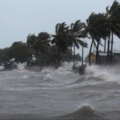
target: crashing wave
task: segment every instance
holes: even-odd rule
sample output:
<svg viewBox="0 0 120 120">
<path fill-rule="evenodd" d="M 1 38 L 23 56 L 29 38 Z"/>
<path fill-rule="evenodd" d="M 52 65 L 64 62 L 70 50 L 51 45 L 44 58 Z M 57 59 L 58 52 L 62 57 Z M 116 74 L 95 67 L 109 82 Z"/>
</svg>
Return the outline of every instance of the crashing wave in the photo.
<svg viewBox="0 0 120 120">
<path fill-rule="evenodd" d="M 49 74 L 48 74 L 44 77 L 43 81 L 47 81 L 45 80 L 49 81 L 47 80 L 52 80 L 52 76 Z"/>
<path fill-rule="evenodd" d="M 57 117 L 56 120 L 60 119 L 63 120 L 61 119 L 65 120 L 63 119 L 69 120 L 67 119 L 74 120 L 72 119 L 77 120 L 87 120 L 85 119 L 90 120 L 104 120 L 102 119 L 106 120 L 100 116 L 89 106 L 83 105 L 83 106 L 71 113 L 61 116 Z"/>
<path fill-rule="evenodd" d="M 33 75 L 29 76 L 25 75 L 24 74 L 23 79 L 34 78 L 39 77 L 37 75 Z"/>
</svg>

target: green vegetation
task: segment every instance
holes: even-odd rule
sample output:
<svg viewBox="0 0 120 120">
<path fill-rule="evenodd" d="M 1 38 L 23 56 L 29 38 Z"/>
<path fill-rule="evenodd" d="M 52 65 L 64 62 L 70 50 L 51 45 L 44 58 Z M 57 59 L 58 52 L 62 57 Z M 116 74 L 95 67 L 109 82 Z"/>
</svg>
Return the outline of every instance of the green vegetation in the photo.
<svg viewBox="0 0 120 120">
<path fill-rule="evenodd" d="M 83 47 L 87 47 L 84 41 L 82 40 L 87 37 L 91 39 L 91 44 L 89 54 L 89 63 L 91 66 L 91 61 L 90 57 L 92 50 L 93 45 L 95 46 L 96 52 L 96 64 L 100 63 L 99 62 L 98 60 L 99 56 L 99 46 L 101 45 L 104 46 L 104 52 L 106 52 L 106 42 L 107 44 L 107 57 L 106 62 L 108 63 L 112 63 L 112 59 L 113 41 L 113 35 L 116 35 L 119 39 L 120 37 L 120 13 L 119 15 L 120 8 L 120 4 L 119 2 L 115 0 L 109 10 L 109 7 L 106 7 L 106 13 L 101 13 L 95 14 L 97 13 L 91 13 L 87 20 L 86 19 L 86 23 L 82 22 L 79 20 L 78 19 L 75 23 L 71 23 L 71 24 L 69 27 L 65 22 L 61 23 L 58 23 L 55 28 L 55 35 L 51 35 L 51 39 L 49 39 L 51 43 L 55 46 L 55 51 L 57 64 L 60 64 L 60 56 L 61 52 L 65 54 L 67 50 L 67 49 L 71 50 L 73 46 L 74 48 L 74 58 L 72 58 L 72 60 L 74 59 L 74 66 L 75 64 L 75 47 L 78 48 L 81 46 Z M 104 40 L 104 45 L 100 42 L 103 40 Z M 47 49 L 46 45 L 45 48 Z M 41 47 L 39 46 L 38 46 L 39 48 Z M 111 49 L 110 47 L 111 44 Z"/>
<path fill-rule="evenodd" d="M 37 59 L 37 64 L 41 66 L 50 65 L 54 65 L 52 64 L 56 63 L 56 47 L 55 45 L 51 46 L 50 45 L 50 44 L 46 43 L 47 41 L 44 43 L 47 48 L 49 50 L 48 52 L 45 48 L 45 52 L 44 50 L 43 52 L 44 48 L 43 49 L 38 49 L 38 52 L 36 56 L 37 49 L 36 51 L 36 47 L 35 46 L 35 50 L 31 47 L 29 46 L 28 48 L 28 44 L 24 43 L 20 41 L 19 42 L 15 42 L 9 47 L 8 48 L 0 49 L 0 64 L 4 63 L 9 61 L 10 59 L 15 58 L 15 60 L 17 63 L 21 62 L 19 63 L 27 62 L 27 65 L 32 65 L 30 64 L 36 65 L 36 61 L 31 62 L 32 60 L 32 55 L 34 55 L 38 60 Z M 65 53 L 60 52 L 59 57 L 60 61 L 65 62 L 65 61 L 69 62 L 74 60 L 74 55 L 72 53 L 71 49 L 67 49 Z M 81 56 L 78 54 L 76 54 L 75 57 L 76 61 L 81 61 Z M 46 44 L 48 45 L 47 47 Z M 39 51 L 41 50 L 41 52 Z M 40 53 L 42 52 L 42 54 Z"/>
<path fill-rule="evenodd" d="M 106 13 L 91 13 L 85 23 L 78 20 L 74 23 L 71 23 L 69 27 L 65 22 L 61 23 L 58 23 L 55 27 L 55 34 L 50 35 L 49 33 L 45 32 L 40 32 L 37 36 L 33 34 L 29 34 L 27 37 L 27 41 L 26 43 L 20 42 L 14 42 L 11 47 L 3 49 L 0 50 L 0 54 L 1 54 L 0 58 L 0 62 L 7 61 L 12 58 L 14 57 L 16 60 L 16 62 L 23 62 L 28 61 L 29 65 L 32 58 L 32 55 L 34 55 L 36 59 L 35 64 L 38 65 L 50 65 L 52 64 L 61 65 L 61 61 L 69 61 L 67 62 L 73 61 L 73 65 L 75 65 L 75 60 L 81 60 L 81 56 L 79 54 L 75 55 L 75 47 L 79 49 L 81 47 L 87 47 L 87 45 L 84 41 L 85 37 L 91 39 L 91 44 L 89 53 L 88 58 L 89 56 L 89 63 L 91 66 L 91 61 L 90 56 L 92 52 L 92 48 L 94 44 L 96 51 L 96 64 L 100 63 L 99 62 L 98 60 L 99 56 L 99 47 L 100 45 L 104 46 L 104 52 L 106 52 L 106 46 L 107 48 L 107 57 L 106 62 L 108 63 L 112 63 L 113 40 L 113 35 L 116 35 L 119 39 L 120 37 L 120 4 L 119 2 L 115 0 L 111 6 L 110 8 L 106 6 Z M 104 41 L 104 45 L 100 44 L 103 39 Z M 72 47 L 74 50 L 74 54 L 72 54 Z M 83 64 L 83 60 L 82 58 L 82 62 Z"/>
<path fill-rule="evenodd" d="M 98 14 L 92 13 L 87 20 L 86 30 L 84 31 L 88 32 L 92 40 L 90 48 L 89 59 L 89 64 L 91 64 L 90 58 L 92 46 L 93 46 L 93 43 L 96 49 L 96 64 L 98 64 L 99 52 L 98 53 L 99 49 L 99 45 L 101 45 L 101 41 L 103 38 L 105 44 L 104 45 L 104 52 L 106 52 L 105 50 L 106 46 L 106 42 L 108 42 L 107 45 L 107 57 L 106 62 L 108 63 L 112 63 L 112 58 L 113 42 L 113 34 L 117 36 L 119 39 L 120 37 L 120 12 L 119 14 L 120 10 L 120 5 L 118 1 L 114 1 L 112 5 L 109 10 L 109 6 L 107 7 L 106 8 L 106 13 L 100 13 Z M 110 43 L 111 45 L 111 50 L 110 47 Z"/>
<path fill-rule="evenodd" d="M 27 46 L 26 43 L 24 43 L 20 41 L 18 42 L 14 42 L 10 47 L 2 49 L 0 49 L 0 63 L 7 62 L 11 59 L 14 58 L 15 58 L 16 62 L 18 63 L 19 62 L 24 63 L 22 62 L 28 61 L 26 60 L 30 57 L 31 59 L 32 55 L 30 51 L 29 51 Z"/>
<path fill-rule="evenodd" d="M 38 36 L 33 35 L 29 34 L 27 38 L 27 45 L 32 54 L 34 54 L 36 59 L 36 64 L 41 66 L 46 64 L 49 65 L 54 65 L 52 64 L 59 66 L 61 65 L 61 62 L 66 61 L 74 61 L 74 66 L 75 64 L 75 58 L 78 62 L 79 61 L 81 60 L 81 56 L 79 54 L 75 55 L 75 50 L 74 52 L 74 56 L 72 53 L 72 46 L 79 48 L 80 46 L 87 47 L 86 44 L 79 38 L 84 38 L 86 36 L 85 33 L 82 33 L 81 29 L 85 30 L 84 27 L 84 23 L 81 23 L 78 19 L 75 24 L 71 24 L 72 27 L 70 28 L 64 23 L 66 22 L 60 23 L 62 24 L 58 23 L 55 27 L 55 34 L 50 36 L 48 33 L 44 32 L 39 33 Z"/>
</svg>

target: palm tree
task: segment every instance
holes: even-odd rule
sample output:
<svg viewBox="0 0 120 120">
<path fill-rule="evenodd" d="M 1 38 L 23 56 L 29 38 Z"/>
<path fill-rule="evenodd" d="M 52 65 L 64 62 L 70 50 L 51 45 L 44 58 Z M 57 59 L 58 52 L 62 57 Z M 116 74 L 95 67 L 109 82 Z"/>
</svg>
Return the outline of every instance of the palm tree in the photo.
<svg viewBox="0 0 120 120">
<path fill-rule="evenodd" d="M 28 49 L 29 49 L 31 53 L 35 53 L 36 59 L 36 64 L 37 62 L 37 55 L 36 48 L 33 46 L 35 45 L 33 45 L 37 38 L 38 37 L 33 34 L 31 35 L 30 33 L 27 37 L 27 43 Z"/>
<path fill-rule="evenodd" d="M 38 58 L 38 53 L 43 54 L 41 55 L 45 54 L 49 52 L 50 44 L 49 45 L 50 39 L 49 40 L 50 36 L 49 34 L 45 32 L 40 32 L 42 33 L 39 33 L 37 37 L 35 42 L 33 44 L 34 47 L 36 52 L 36 58 Z M 37 62 L 37 61 L 36 60 L 36 62 Z"/>
<path fill-rule="evenodd" d="M 68 45 L 66 39 L 66 34 L 70 33 L 69 32 L 69 28 L 64 21 L 63 23 L 62 23 L 58 23 L 55 28 L 55 32 L 56 34 L 55 35 L 51 35 L 53 38 L 54 39 L 50 42 L 53 44 L 55 44 L 56 48 L 56 61 L 57 63 L 55 64 L 60 65 L 60 52 L 62 51 L 64 54 L 67 49 Z"/>
<path fill-rule="evenodd" d="M 68 47 L 72 46 L 73 43 L 78 49 L 80 45 L 85 46 L 86 46 L 83 41 L 78 39 L 78 37 L 80 37 L 83 35 L 79 33 L 80 34 L 71 34 L 70 29 L 69 31 L 69 26 L 66 25 L 64 21 L 63 23 L 60 24 L 59 22 L 56 26 L 56 34 L 51 36 L 53 37 L 52 44 L 54 43 L 56 45 L 57 49 L 57 53 L 58 55 L 58 51 L 62 51 L 64 54 L 65 52 L 66 51 Z M 76 38 L 77 36 L 77 40 Z M 59 60 L 58 61 L 59 63 Z"/>
<path fill-rule="evenodd" d="M 104 54 L 106 51 L 106 44 L 107 40 L 108 39 L 104 40 Z"/>
<path fill-rule="evenodd" d="M 98 14 L 92 13 L 86 21 L 87 25 L 86 26 L 85 32 L 89 33 L 90 36 L 92 40 L 89 53 L 89 65 L 91 65 L 91 59 L 90 59 L 92 47 L 93 45 L 94 44 L 96 48 L 96 65 L 98 62 L 99 53 L 98 51 L 99 49 L 99 45 L 102 45 L 100 40 L 102 37 L 102 39 L 106 40 L 107 35 L 108 37 L 108 32 L 104 19 L 105 21 L 105 14 L 100 13 Z"/>
<path fill-rule="evenodd" d="M 85 27 L 85 24 L 79 20 L 78 19 L 75 23 L 71 23 L 71 24 L 70 28 L 71 26 L 70 30 L 70 34 L 73 35 L 79 35 L 80 39 L 82 37 L 87 37 L 85 36 L 87 35 L 83 36 L 82 32 Z M 74 46 L 74 67 L 75 65 L 75 44 Z M 78 42 L 82 40 L 76 39 L 77 43 Z M 72 47 L 72 46 L 71 45 L 71 47 Z"/>
<path fill-rule="evenodd" d="M 120 10 L 120 6 L 119 2 L 115 0 L 109 10 L 109 7 L 110 6 L 106 7 L 106 23 L 108 27 L 109 31 L 109 35 L 108 46 L 107 63 L 109 60 L 109 50 L 110 52 L 110 62 L 112 62 L 112 58 L 113 44 L 113 34 L 115 34 L 119 39 L 120 37 L 120 12 L 119 14 Z M 111 40 L 111 50 L 109 49 L 110 47 L 110 38 Z"/>
<path fill-rule="evenodd" d="M 50 35 L 49 34 L 45 32 L 42 32 L 38 34 L 38 36 L 33 35 L 35 34 L 31 35 L 29 34 L 27 38 L 27 44 L 31 51 L 34 53 L 35 50 L 36 61 L 36 65 L 38 62 L 38 53 L 40 52 L 42 54 L 47 53 L 49 50 L 49 45 L 50 47 L 49 43 L 50 39 L 49 41 Z"/>
</svg>

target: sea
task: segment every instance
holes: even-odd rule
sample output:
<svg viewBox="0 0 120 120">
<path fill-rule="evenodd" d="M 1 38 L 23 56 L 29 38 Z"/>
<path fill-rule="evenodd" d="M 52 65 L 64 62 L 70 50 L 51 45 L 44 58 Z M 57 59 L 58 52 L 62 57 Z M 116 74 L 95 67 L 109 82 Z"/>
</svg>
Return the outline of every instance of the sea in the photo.
<svg viewBox="0 0 120 120">
<path fill-rule="evenodd" d="M 23 65 L 19 65 L 19 69 L 10 71 L 0 71 L 0 120 L 120 120 L 120 66 L 111 66 L 113 67 L 107 66 L 87 66 L 85 75 L 80 75 L 71 71 L 73 63 L 64 63 L 61 67 L 56 70 L 52 68 L 46 68 L 41 71 L 31 71 L 25 70 Z"/>
</svg>

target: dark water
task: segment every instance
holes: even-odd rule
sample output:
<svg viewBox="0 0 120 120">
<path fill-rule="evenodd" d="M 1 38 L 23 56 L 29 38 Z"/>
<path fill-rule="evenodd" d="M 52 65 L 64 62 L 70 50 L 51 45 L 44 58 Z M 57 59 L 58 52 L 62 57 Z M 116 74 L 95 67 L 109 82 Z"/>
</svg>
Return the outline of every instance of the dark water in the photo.
<svg viewBox="0 0 120 120">
<path fill-rule="evenodd" d="M 14 119 L 18 120 L 21 119 L 25 120 L 30 119 L 36 120 L 47 119 L 54 119 L 61 120 L 63 119 L 70 120 L 68 119 L 75 120 L 120 120 L 120 70 L 118 66 L 113 68 L 105 67 L 99 67 L 95 66 L 91 67 L 87 67 L 86 76 L 80 76 L 71 72 L 66 70 L 70 69 L 70 66 L 65 66 L 55 71 L 51 69 L 46 69 L 41 72 L 34 72 L 26 71 L 22 69 L 13 71 L 0 72 L 0 119 L 7 119 L 5 120 Z"/>
</svg>

